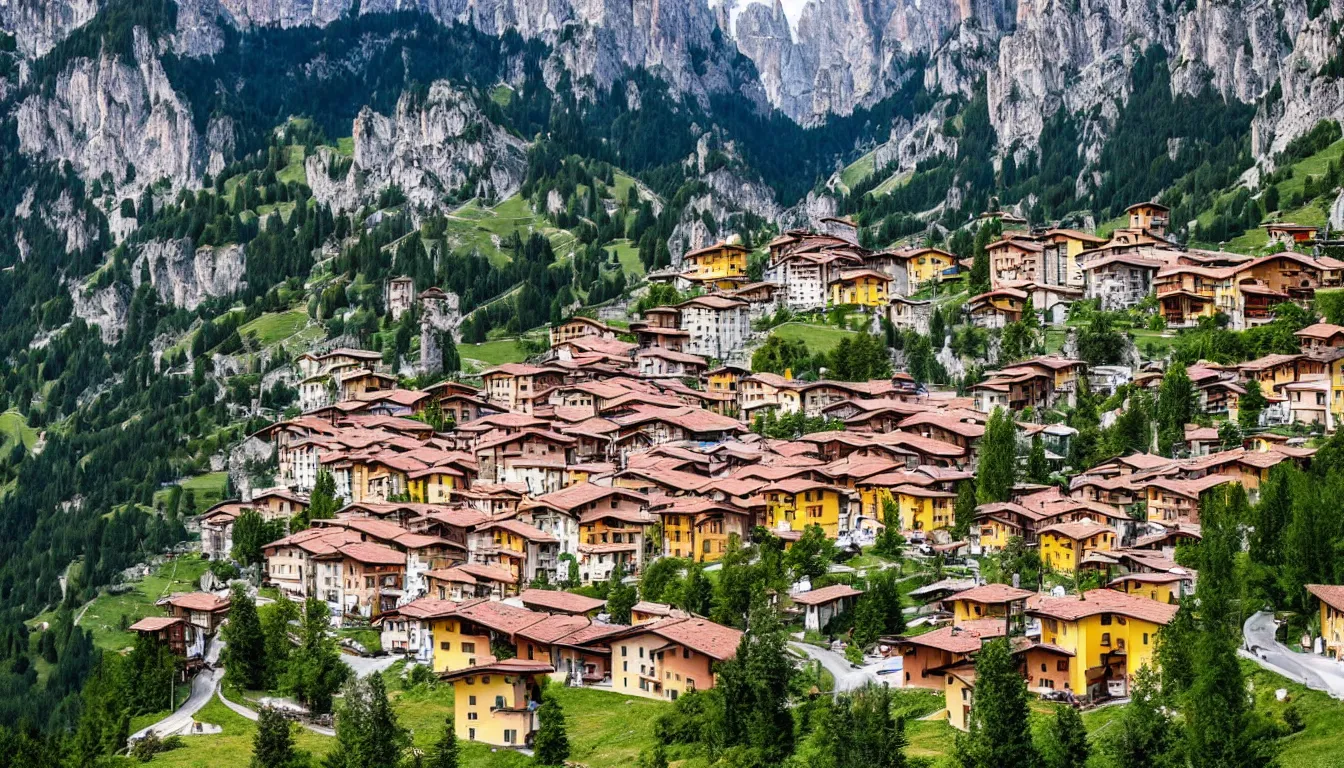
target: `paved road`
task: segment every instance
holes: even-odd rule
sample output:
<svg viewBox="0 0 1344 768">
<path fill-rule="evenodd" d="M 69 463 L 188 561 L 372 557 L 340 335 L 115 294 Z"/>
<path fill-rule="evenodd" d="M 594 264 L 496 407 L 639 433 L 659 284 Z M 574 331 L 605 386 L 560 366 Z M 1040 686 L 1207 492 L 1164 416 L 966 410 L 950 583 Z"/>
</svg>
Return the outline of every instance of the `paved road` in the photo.
<svg viewBox="0 0 1344 768">
<path fill-rule="evenodd" d="M 190 695 L 173 713 L 161 720 L 131 735 L 127 742 L 132 743 L 142 738 L 150 731 L 162 736 L 187 732 L 194 719 L 195 714 L 207 704 L 213 695 L 223 675 L 223 669 L 216 667 L 203 669 L 193 678 Z M 222 641 L 215 640 L 207 649 L 206 660 L 212 664 L 217 662 Z"/>
<path fill-rule="evenodd" d="M 1338 699 L 1344 699 L 1344 664 L 1323 656 L 1295 652 L 1275 639 L 1275 621 L 1272 613 L 1258 612 L 1245 621 L 1243 629 L 1246 649 L 1241 653 L 1264 667 L 1315 690 L 1323 691 Z"/>
<path fill-rule="evenodd" d="M 832 674 L 835 680 L 836 693 L 860 688 L 869 683 L 882 684 L 882 679 L 870 668 L 855 669 L 842 654 L 805 643 L 789 642 L 791 647 L 812 659 L 819 661 L 826 670 Z"/>
<path fill-rule="evenodd" d="M 345 654 L 341 654 L 341 659 L 356 675 L 363 677 L 376 672 L 381 672 L 389 668 L 404 657 L 391 654 L 380 657 L 364 657 Z"/>
</svg>

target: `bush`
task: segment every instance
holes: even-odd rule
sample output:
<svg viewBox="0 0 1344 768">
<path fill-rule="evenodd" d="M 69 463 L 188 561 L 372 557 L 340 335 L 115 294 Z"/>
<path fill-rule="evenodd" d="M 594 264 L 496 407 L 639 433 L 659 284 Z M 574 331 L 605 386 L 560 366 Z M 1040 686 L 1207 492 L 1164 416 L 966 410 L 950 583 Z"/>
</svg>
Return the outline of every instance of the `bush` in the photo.
<svg viewBox="0 0 1344 768">
<path fill-rule="evenodd" d="M 169 751 L 183 747 L 183 740 L 177 736 L 171 736 L 162 740 L 155 732 L 149 731 L 144 737 L 137 741 L 130 751 L 130 755 L 141 762 L 149 762 L 155 754 Z"/>
</svg>

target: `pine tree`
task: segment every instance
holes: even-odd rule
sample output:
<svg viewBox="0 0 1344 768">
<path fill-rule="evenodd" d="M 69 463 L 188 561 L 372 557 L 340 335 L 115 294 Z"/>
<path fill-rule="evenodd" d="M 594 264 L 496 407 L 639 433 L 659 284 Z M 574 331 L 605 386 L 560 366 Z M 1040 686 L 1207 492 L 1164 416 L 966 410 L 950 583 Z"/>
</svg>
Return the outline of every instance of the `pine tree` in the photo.
<svg viewBox="0 0 1344 768">
<path fill-rule="evenodd" d="M 1086 729 L 1078 712 L 1072 705 L 1056 705 L 1055 716 L 1045 734 L 1044 743 L 1040 746 L 1041 764 L 1042 768 L 1081 768 L 1086 765 L 1090 752 Z"/>
<path fill-rule="evenodd" d="M 296 751 L 292 723 L 277 710 L 271 707 L 262 707 L 258 713 L 257 728 L 253 741 L 253 753 L 250 763 L 250 768 L 296 768 L 306 762 L 301 754 Z"/>
<path fill-rule="evenodd" d="M 974 520 L 977 503 L 975 485 L 969 480 L 962 480 L 958 485 L 956 503 L 955 501 L 953 524 L 951 533 L 953 540 L 960 541 L 968 540 L 972 524 Z"/>
<path fill-rule="evenodd" d="M 346 686 L 336 722 L 336 745 L 325 761 L 326 768 L 396 768 L 400 763 L 403 750 L 409 745 L 409 734 L 400 726 L 397 716 L 388 699 L 381 674 L 373 673 L 366 677 L 352 679 Z"/>
<path fill-rule="evenodd" d="M 1201 764 L 1234 768 L 1255 768 L 1273 764 L 1273 743 L 1267 738 L 1258 738 L 1254 713 L 1249 706 L 1237 652 L 1240 642 L 1239 617 L 1231 602 L 1238 593 L 1235 559 L 1240 549 L 1239 523 L 1246 506 L 1245 492 L 1238 484 L 1229 489 L 1206 494 L 1201 504 L 1202 539 L 1199 550 L 1199 593 L 1200 629 L 1194 641 L 1194 676 L 1182 710 L 1187 719 L 1186 742 L 1189 755 L 1197 755 Z"/>
<path fill-rule="evenodd" d="M 313 712 L 321 713 L 330 712 L 333 697 L 349 674 L 349 668 L 341 661 L 336 641 L 329 631 L 329 613 L 325 604 L 314 598 L 309 598 L 304 605 L 304 612 L 300 631 L 301 643 L 293 652 L 281 683 L 282 690 L 293 695 Z"/>
<path fill-rule="evenodd" d="M 1049 482 L 1050 473 L 1042 438 L 1039 433 L 1032 437 L 1031 449 L 1028 460 L 1027 474 L 1030 481 L 1034 483 L 1045 484 Z"/>
<path fill-rule="evenodd" d="M 535 735 L 534 748 L 537 765 L 545 766 L 561 766 L 570 757 L 570 745 L 567 737 L 565 715 L 553 687 L 549 686 L 543 692 L 542 704 L 538 711 L 538 729 Z"/>
<path fill-rule="evenodd" d="M 300 617 L 300 605 L 290 599 L 280 599 L 260 610 L 265 652 L 266 686 L 269 689 L 277 686 L 282 678 L 293 649 L 289 636 L 292 621 L 297 621 Z"/>
<path fill-rule="evenodd" d="M 1238 402 L 1238 422 L 1244 430 L 1250 430 L 1257 429 L 1260 425 L 1260 417 L 1263 410 L 1268 404 L 1258 380 L 1252 379 L 1245 384 L 1245 393 L 1240 396 Z"/>
<path fill-rule="evenodd" d="M 984 644 L 976 660 L 976 676 L 968 732 L 956 737 L 955 757 L 962 768 L 1003 768 L 1007 766 L 1035 766 L 1037 757 L 1031 738 L 1026 686 L 1005 639 L 997 639 Z"/>
<path fill-rule="evenodd" d="M 855 610 L 854 627 L 852 637 L 853 645 L 862 650 L 875 643 L 880 636 L 884 627 L 884 618 L 882 614 L 882 607 L 877 599 L 870 595 L 866 594 L 859 598 Z"/>
<path fill-rule="evenodd" d="M 339 508 L 339 502 L 336 497 L 334 476 L 323 468 L 318 473 L 307 509 L 297 515 L 293 523 L 293 530 L 301 530 L 307 527 L 312 520 L 333 519 Z"/>
<path fill-rule="evenodd" d="M 1173 768 L 1181 763 L 1177 758 L 1179 750 L 1177 730 L 1163 710 L 1156 674 L 1149 667 L 1145 666 L 1135 672 L 1130 703 L 1124 706 L 1117 721 L 1118 729 L 1105 743 L 1105 750 L 1116 768 Z"/>
<path fill-rule="evenodd" d="M 638 600 L 638 595 L 635 586 L 624 584 L 625 572 L 623 565 L 618 562 L 611 574 L 607 597 L 607 607 L 611 624 L 631 624 L 631 609 Z"/>
<path fill-rule="evenodd" d="M 244 689 L 263 689 L 266 682 L 265 642 L 255 602 L 243 585 L 239 584 L 233 590 L 229 613 L 229 620 L 222 632 L 226 644 L 223 650 L 225 674 L 229 681 Z"/>
<path fill-rule="evenodd" d="M 460 759 L 458 742 L 455 732 L 454 718 L 450 717 L 445 720 L 443 731 L 428 756 L 428 761 L 424 768 L 458 768 Z"/>
<path fill-rule="evenodd" d="M 905 752 L 908 742 L 905 735 L 903 718 L 894 716 L 895 693 L 885 686 L 868 685 L 863 688 L 840 697 L 821 727 L 822 744 L 821 755 L 834 759 L 834 768 L 904 768 L 907 764 Z"/>
<path fill-rule="evenodd" d="M 1157 409 L 1157 419 L 1159 450 L 1165 455 L 1170 456 L 1175 446 L 1184 441 L 1184 426 L 1193 421 L 1196 408 L 1196 396 L 1184 364 L 1177 362 L 1172 364 L 1163 377 L 1158 396 Z"/>
<path fill-rule="evenodd" d="M 233 547 L 230 556 L 244 567 L 262 561 L 262 547 L 268 542 L 268 526 L 256 509 L 246 509 L 233 523 Z"/>
<path fill-rule="evenodd" d="M 1007 501 L 1010 497 L 1012 488 L 1016 481 L 1017 467 L 1016 442 L 1016 427 L 1011 412 L 997 407 L 990 418 L 980 444 L 979 470 L 977 474 L 977 499 L 981 504 Z"/>
<path fill-rule="evenodd" d="M 882 502 L 882 518 L 883 528 L 876 538 L 873 549 L 874 553 L 890 560 L 897 560 L 901 558 L 905 540 L 901 533 L 901 524 L 899 507 L 895 500 L 889 496 L 884 496 Z"/>
</svg>

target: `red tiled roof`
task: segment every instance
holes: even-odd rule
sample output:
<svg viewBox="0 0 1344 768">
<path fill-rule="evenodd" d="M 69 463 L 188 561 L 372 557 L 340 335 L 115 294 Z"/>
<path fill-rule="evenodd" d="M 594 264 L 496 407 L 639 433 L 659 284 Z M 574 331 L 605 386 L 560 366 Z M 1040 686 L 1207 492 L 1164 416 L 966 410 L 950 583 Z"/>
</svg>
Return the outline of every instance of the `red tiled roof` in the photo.
<svg viewBox="0 0 1344 768">
<path fill-rule="evenodd" d="M 161 601 L 187 610 L 212 612 L 228 608 L 231 602 L 229 597 L 219 597 L 210 593 L 202 592 L 189 593 L 174 595 Z"/>
<path fill-rule="evenodd" d="M 1307 584 L 1306 588 L 1310 593 L 1326 604 L 1338 610 L 1344 610 L 1344 586 L 1334 585 Z"/>
<path fill-rule="evenodd" d="M 983 604 L 1001 604 L 1025 599 L 1037 593 L 1001 584 L 985 584 L 951 595 L 949 600 L 967 600 Z"/>
<path fill-rule="evenodd" d="M 1036 596 L 1027 606 L 1028 613 L 1067 621 L 1075 621 L 1089 616 L 1106 613 L 1117 614 L 1162 625 L 1166 625 L 1176 613 L 1177 606 L 1122 593 L 1112 589 L 1094 589 L 1077 596 L 1056 597 Z"/>
<path fill-rule="evenodd" d="M 838 584 L 792 595 L 793 603 L 805 605 L 819 605 L 862 594 L 862 592 L 848 585 Z"/>
<path fill-rule="evenodd" d="M 152 616 L 143 618 L 128 627 L 128 631 L 141 632 L 154 632 L 184 621 L 181 617 L 164 617 Z"/>
<path fill-rule="evenodd" d="M 515 658 L 493 662 L 448 672 L 441 673 L 440 678 L 446 681 L 452 681 L 472 676 L 484 674 L 549 674 L 555 671 L 553 666 L 545 662 L 524 660 Z"/>
<path fill-rule="evenodd" d="M 706 619 L 694 617 L 686 618 L 673 617 L 663 619 L 633 628 L 629 634 L 652 633 L 719 661 L 727 660 L 735 656 L 739 644 L 744 633 L 738 630 L 715 623 Z"/>
<path fill-rule="evenodd" d="M 566 613 L 582 614 L 598 609 L 605 605 L 605 601 L 598 599 L 568 592 L 537 589 L 526 589 L 519 595 L 520 599 L 525 605 L 534 606 L 541 609 Z"/>
</svg>

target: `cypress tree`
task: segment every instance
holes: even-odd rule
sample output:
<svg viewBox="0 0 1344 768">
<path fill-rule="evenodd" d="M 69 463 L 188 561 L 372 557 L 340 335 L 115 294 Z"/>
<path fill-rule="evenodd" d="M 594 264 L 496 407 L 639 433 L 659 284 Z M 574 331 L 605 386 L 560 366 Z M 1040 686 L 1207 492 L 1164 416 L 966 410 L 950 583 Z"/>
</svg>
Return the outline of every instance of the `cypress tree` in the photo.
<svg viewBox="0 0 1344 768">
<path fill-rule="evenodd" d="M 977 497 L 980 504 L 1007 501 L 1011 494 L 1012 487 L 1016 481 L 1017 467 L 1016 444 L 1016 428 L 1011 413 L 1001 408 L 996 408 L 990 418 L 980 445 L 979 470 L 977 474 Z"/>
<path fill-rule="evenodd" d="M 460 759 L 458 742 L 455 732 L 454 718 L 450 717 L 445 720 L 444 729 L 428 757 L 428 762 L 425 768 L 458 768 Z"/>
<path fill-rule="evenodd" d="M 543 702 L 538 711 L 539 725 L 534 744 L 537 765 L 550 766 L 561 766 L 570 756 L 570 747 L 566 731 L 565 715 L 554 691 L 549 685 L 543 693 Z"/>
<path fill-rule="evenodd" d="M 1184 426 L 1193 420 L 1196 407 L 1196 396 L 1184 364 L 1177 362 L 1172 364 L 1164 375 L 1159 391 L 1157 407 L 1157 418 L 1159 449 L 1164 455 L 1170 456 L 1175 446 L 1184 440 Z"/>
<path fill-rule="evenodd" d="M 234 587 L 229 613 L 229 620 L 222 633 L 226 644 L 223 650 L 226 677 L 234 684 L 245 689 L 260 689 L 265 687 L 266 677 L 265 642 L 255 602 L 241 584 Z"/>
<path fill-rule="evenodd" d="M 607 596 L 607 607 L 611 623 L 617 624 L 629 624 L 631 620 L 631 610 L 638 599 L 638 594 L 635 586 L 624 584 L 625 574 L 624 568 L 619 562 L 611 573 Z"/>
<path fill-rule="evenodd" d="M 954 540 L 962 541 L 969 538 L 971 526 L 974 520 L 977 503 L 975 485 L 969 480 L 962 480 L 958 485 L 958 493 L 954 508 L 954 515 L 951 535 Z"/>
<path fill-rule="evenodd" d="M 1049 482 L 1049 468 L 1041 434 L 1037 434 L 1032 437 L 1031 450 L 1029 455 L 1027 471 L 1028 478 L 1032 483 L 1044 484 Z"/>
<path fill-rule="evenodd" d="M 1117 721 L 1118 729 L 1105 744 L 1105 750 L 1116 768 L 1166 768 L 1180 764 L 1177 756 L 1179 749 L 1177 730 L 1164 712 L 1156 674 L 1145 665 L 1136 672 L 1131 693 L 1131 702 L 1125 705 Z"/>
<path fill-rule="evenodd" d="M 258 713 L 257 728 L 253 742 L 253 755 L 250 762 L 250 768 L 290 768 L 304 763 L 295 749 L 291 722 L 277 710 L 271 707 L 262 707 Z"/>
<path fill-rule="evenodd" d="M 1081 768 L 1086 765 L 1090 752 L 1086 729 L 1078 712 L 1072 705 L 1056 705 L 1055 716 L 1045 734 L 1044 742 L 1040 749 L 1042 768 Z"/>
<path fill-rule="evenodd" d="M 1018 669 L 1005 639 L 997 639 L 984 644 L 977 658 L 973 702 L 967 733 L 959 734 L 956 740 L 955 757 L 962 768 L 981 768 L 1028 767 L 1036 765 L 1037 755 L 1031 739 L 1026 684 Z"/>
</svg>

